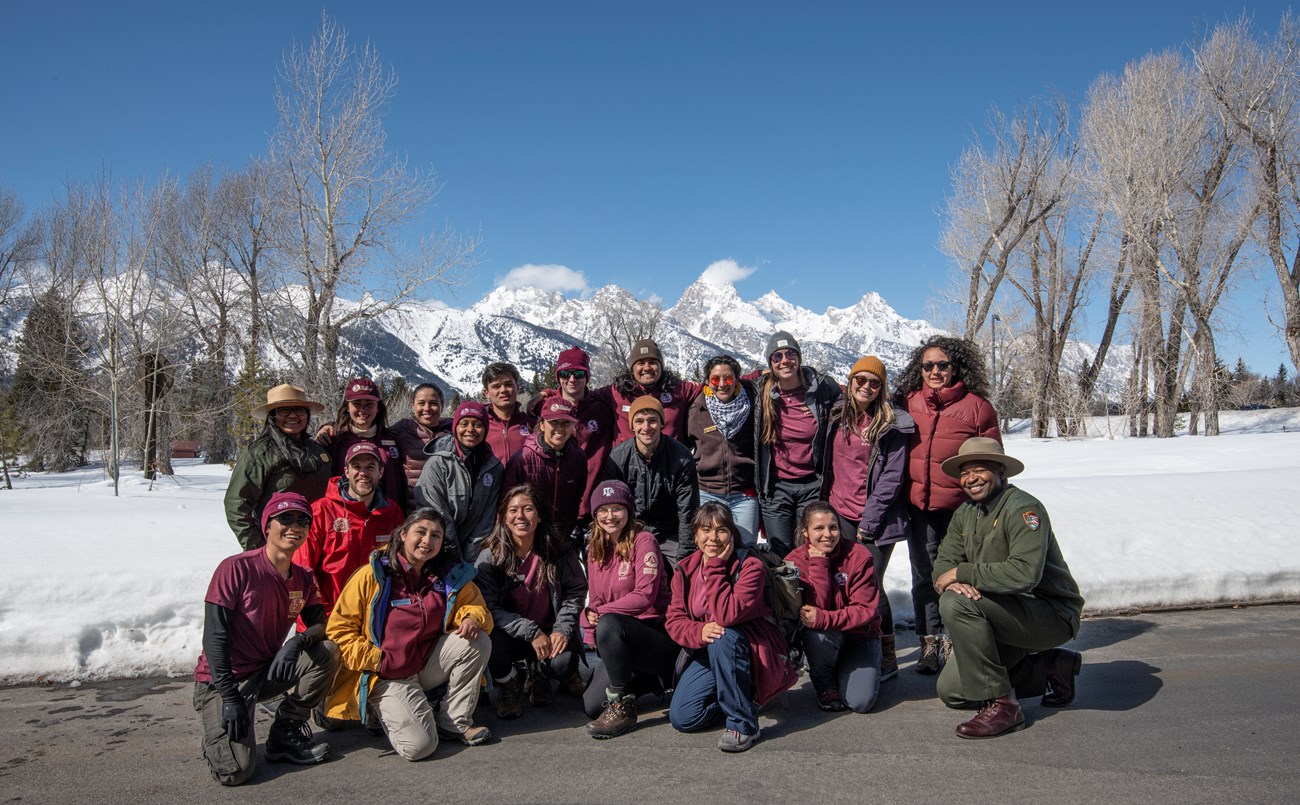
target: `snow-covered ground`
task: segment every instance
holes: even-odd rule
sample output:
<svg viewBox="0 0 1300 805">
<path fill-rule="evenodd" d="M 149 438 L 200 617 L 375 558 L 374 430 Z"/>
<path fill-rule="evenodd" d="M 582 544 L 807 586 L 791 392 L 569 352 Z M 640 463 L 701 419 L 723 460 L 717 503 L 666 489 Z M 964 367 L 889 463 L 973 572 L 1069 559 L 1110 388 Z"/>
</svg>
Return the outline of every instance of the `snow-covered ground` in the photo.
<svg viewBox="0 0 1300 805">
<path fill-rule="evenodd" d="M 1019 423 L 1012 426 L 1007 450 L 1028 466 L 1015 483 L 1043 500 L 1067 559 L 1092 612 L 1191 605 L 1229 601 L 1300 600 L 1300 552 L 1296 537 L 1300 506 L 1300 410 L 1225 413 L 1220 438 L 1126 439 L 1119 418 L 1094 422 L 1094 432 L 1113 435 L 1084 440 L 1030 440 Z M 0 683 L 190 673 L 200 648 L 202 600 L 214 566 L 239 548 L 225 523 L 221 501 L 229 476 L 228 468 L 181 460 L 175 476 L 150 484 L 135 476 L 124 477 L 118 498 L 99 469 L 15 479 L 15 490 L 0 492 L 4 562 L 0 569 Z M 898 546 L 884 582 L 898 619 L 911 617 L 906 547 Z"/>
</svg>

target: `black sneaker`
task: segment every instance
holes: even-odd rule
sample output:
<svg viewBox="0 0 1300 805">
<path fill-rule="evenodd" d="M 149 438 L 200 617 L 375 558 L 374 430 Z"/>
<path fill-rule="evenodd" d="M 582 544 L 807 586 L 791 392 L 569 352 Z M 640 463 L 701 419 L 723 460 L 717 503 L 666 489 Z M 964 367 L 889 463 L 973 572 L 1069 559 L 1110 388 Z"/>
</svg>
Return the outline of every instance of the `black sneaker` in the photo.
<svg viewBox="0 0 1300 805">
<path fill-rule="evenodd" d="M 325 761 L 329 756 L 330 750 L 328 744 L 314 741 L 311 728 L 305 721 L 278 718 L 273 722 L 265 744 L 267 760 L 271 762 L 286 762 L 301 765 L 312 765 Z"/>
</svg>

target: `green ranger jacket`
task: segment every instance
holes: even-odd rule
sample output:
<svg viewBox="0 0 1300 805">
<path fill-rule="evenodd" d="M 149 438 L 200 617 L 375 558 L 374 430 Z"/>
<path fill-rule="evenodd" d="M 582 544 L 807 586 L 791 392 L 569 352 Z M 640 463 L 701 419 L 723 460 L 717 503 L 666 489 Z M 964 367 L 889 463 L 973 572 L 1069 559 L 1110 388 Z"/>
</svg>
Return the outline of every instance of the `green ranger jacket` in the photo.
<svg viewBox="0 0 1300 805">
<path fill-rule="evenodd" d="M 1077 627 L 1084 601 L 1063 557 L 1044 507 L 1036 498 L 1010 484 L 986 510 L 984 505 L 966 501 L 955 511 L 933 566 L 932 582 L 954 567 L 957 581 L 970 585 L 984 593 L 1029 595 L 1046 601 Z"/>
<path fill-rule="evenodd" d="M 308 437 L 300 442 L 290 441 L 291 449 L 311 453 L 318 468 L 314 473 L 302 475 L 290 463 L 275 455 L 274 446 L 270 438 L 258 437 L 242 451 L 233 469 L 231 478 L 224 500 L 227 520 L 239 543 L 246 551 L 266 544 L 259 524 L 263 508 L 273 494 L 280 491 L 290 491 L 302 494 L 311 502 L 323 497 L 331 472 L 330 456 L 318 443 Z"/>
</svg>

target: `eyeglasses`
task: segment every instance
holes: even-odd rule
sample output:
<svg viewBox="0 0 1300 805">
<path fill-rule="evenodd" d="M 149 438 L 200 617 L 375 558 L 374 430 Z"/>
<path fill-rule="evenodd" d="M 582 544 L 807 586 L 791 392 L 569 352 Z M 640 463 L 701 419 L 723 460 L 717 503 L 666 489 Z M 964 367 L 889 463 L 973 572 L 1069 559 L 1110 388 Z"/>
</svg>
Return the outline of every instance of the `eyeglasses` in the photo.
<svg viewBox="0 0 1300 805">
<path fill-rule="evenodd" d="M 722 387 L 732 387 L 736 382 L 735 376 L 713 376 L 709 378 L 709 385 L 715 388 Z"/>
<path fill-rule="evenodd" d="M 300 513 L 286 513 L 274 516 L 272 519 L 287 528 L 292 526 L 307 527 L 311 525 L 312 519 L 311 515 L 299 512 Z"/>
<path fill-rule="evenodd" d="M 952 367 L 952 363 L 949 361 L 940 361 L 936 362 L 925 362 L 921 364 L 922 371 L 929 372 L 936 369 L 942 372 L 948 372 Z"/>
<path fill-rule="evenodd" d="M 770 363 L 777 363 L 788 360 L 794 361 L 798 361 L 799 357 L 799 353 L 791 349 L 774 351 L 769 357 Z"/>
<path fill-rule="evenodd" d="M 868 389 L 878 390 L 882 388 L 883 384 L 881 380 L 873 377 L 854 376 L 851 380 L 852 385 L 856 387 L 866 386 Z"/>
<path fill-rule="evenodd" d="M 273 415 L 280 417 L 297 416 L 306 417 L 309 413 L 309 409 L 302 406 L 295 406 L 291 407 L 279 407 L 273 410 Z"/>
<path fill-rule="evenodd" d="M 576 369 L 571 370 L 561 370 L 557 373 L 559 380 L 566 380 L 573 379 L 580 380 L 585 379 L 589 376 L 587 370 Z"/>
</svg>

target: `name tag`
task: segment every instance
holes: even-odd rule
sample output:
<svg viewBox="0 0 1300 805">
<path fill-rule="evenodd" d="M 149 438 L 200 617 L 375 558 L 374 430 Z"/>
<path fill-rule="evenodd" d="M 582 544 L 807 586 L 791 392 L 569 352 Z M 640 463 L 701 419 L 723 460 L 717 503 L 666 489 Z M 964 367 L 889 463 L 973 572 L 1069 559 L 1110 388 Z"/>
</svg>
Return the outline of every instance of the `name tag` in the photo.
<svg viewBox="0 0 1300 805">
<path fill-rule="evenodd" d="M 404 598 L 402 599 L 392 600 L 390 604 L 393 607 L 406 606 L 412 604 L 412 599 L 408 598 Z"/>
<path fill-rule="evenodd" d="M 718 428 L 715 424 L 710 426 L 706 426 L 703 431 L 704 433 L 717 432 Z"/>
</svg>

